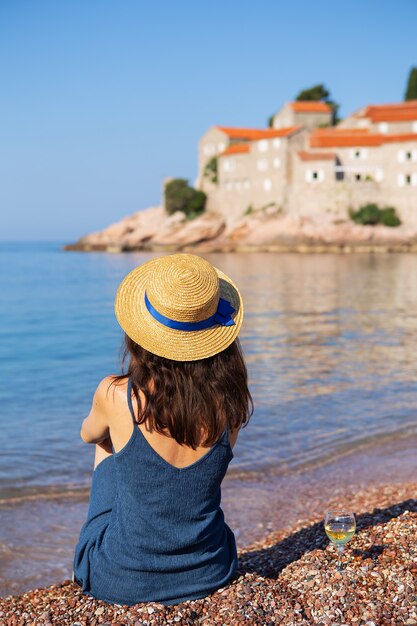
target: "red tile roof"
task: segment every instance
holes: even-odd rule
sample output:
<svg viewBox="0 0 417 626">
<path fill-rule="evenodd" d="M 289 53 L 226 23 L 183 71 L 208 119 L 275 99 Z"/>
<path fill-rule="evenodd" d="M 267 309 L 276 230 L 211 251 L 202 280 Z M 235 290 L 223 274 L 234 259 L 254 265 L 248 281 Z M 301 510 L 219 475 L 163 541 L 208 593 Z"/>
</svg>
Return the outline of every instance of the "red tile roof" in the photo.
<svg viewBox="0 0 417 626">
<path fill-rule="evenodd" d="M 219 155 L 220 156 L 224 156 L 232 154 L 247 153 L 249 152 L 250 148 L 250 144 L 248 143 L 237 143 L 230 145 L 226 150 Z"/>
<path fill-rule="evenodd" d="M 289 103 L 294 112 L 299 113 L 331 113 L 332 109 L 327 103 L 319 101 L 296 101 Z"/>
<path fill-rule="evenodd" d="M 310 148 L 342 147 L 379 146 L 383 143 L 384 136 L 381 134 L 371 133 L 366 129 L 338 129 L 334 128 L 316 129 L 310 136 Z"/>
<path fill-rule="evenodd" d="M 399 134 L 392 134 L 372 133 L 367 129 L 340 129 L 333 127 L 334 128 L 316 129 L 310 136 L 310 148 L 345 147 L 380 146 L 385 143 L 399 143 L 409 141 L 417 141 L 417 133 Z"/>
<path fill-rule="evenodd" d="M 417 119 L 417 100 L 413 100 L 402 103 L 383 105 L 371 105 L 367 107 L 361 115 L 361 117 L 369 117 L 373 123 L 381 122 L 412 121 Z"/>
<path fill-rule="evenodd" d="M 298 155 L 302 161 L 306 161 L 327 160 L 334 160 L 336 157 L 335 153 L 316 153 L 304 151 L 300 151 L 299 150 Z"/>
<path fill-rule="evenodd" d="M 218 129 L 226 134 L 231 139 L 239 139 L 251 141 L 279 137 L 287 137 L 299 131 L 303 127 L 299 126 L 294 126 L 285 128 L 275 129 L 267 128 L 269 129 L 251 129 L 245 128 L 225 127 L 217 126 Z"/>
<path fill-rule="evenodd" d="M 386 143 L 394 143 L 399 142 L 416 141 L 417 143 L 417 133 L 410 133 L 406 134 L 400 134 L 384 135 L 383 142 Z"/>
</svg>

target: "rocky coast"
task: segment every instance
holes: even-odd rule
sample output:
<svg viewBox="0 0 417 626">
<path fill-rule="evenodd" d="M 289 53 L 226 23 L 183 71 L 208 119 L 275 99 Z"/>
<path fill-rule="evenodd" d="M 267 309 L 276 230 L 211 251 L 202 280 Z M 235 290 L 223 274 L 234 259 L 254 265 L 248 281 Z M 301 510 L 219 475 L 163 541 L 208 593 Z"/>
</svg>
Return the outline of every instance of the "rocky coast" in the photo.
<svg viewBox="0 0 417 626">
<path fill-rule="evenodd" d="M 161 205 L 137 212 L 102 230 L 86 235 L 74 243 L 64 246 L 65 250 L 119 252 L 142 251 L 178 251 L 202 253 L 215 252 L 324 252 L 417 252 L 417 227 L 404 224 L 393 229 L 382 225 L 364 226 L 354 223 L 347 217 L 332 213 L 325 213 L 318 216 L 295 214 L 283 214 L 274 206 L 252 212 L 233 222 L 228 222 L 223 215 L 209 211 L 192 220 L 187 220 L 183 212 L 177 212 L 169 216 Z"/>
<path fill-rule="evenodd" d="M 146 626 L 170 624 L 207 626 L 218 624 L 229 626 L 248 623 L 252 626 L 292 625 L 345 626 L 396 626 L 417 624 L 417 483 L 404 483 L 369 488 L 349 495 L 339 495 L 327 503 L 327 508 L 344 507 L 356 512 L 357 532 L 344 552 L 342 572 L 337 571 L 335 549 L 330 546 L 323 530 L 322 512 L 309 505 L 304 516 L 287 528 L 277 529 L 261 540 L 239 551 L 239 568 L 230 584 L 203 599 L 168 607 L 155 603 L 143 603 L 132 606 L 110 605 L 82 594 L 79 587 L 68 579 L 59 584 L 0 599 L 0 623 L 6 626 L 96 626 L 100 624 L 108 626 Z"/>
</svg>

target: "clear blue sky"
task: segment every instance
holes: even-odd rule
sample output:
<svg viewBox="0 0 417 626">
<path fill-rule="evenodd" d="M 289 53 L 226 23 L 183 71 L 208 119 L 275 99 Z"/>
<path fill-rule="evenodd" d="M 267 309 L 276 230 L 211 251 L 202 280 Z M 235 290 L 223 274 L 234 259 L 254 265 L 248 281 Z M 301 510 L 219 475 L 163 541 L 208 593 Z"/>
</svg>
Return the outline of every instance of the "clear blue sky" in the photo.
<svg viewBox="0 0 417 626">
<path fill-rule="evenodd" d="M 98 230 L 128 214 L 159 202 L 162 178 L 172 175 L 194 180 L 196 173 L 196 145 L 201 134 L 213 124 L 264 127 L 268 116 L 302 89 L 323 81 L 341 106 L 342 117 L 365 104 L 402 101 L 409 68 L 417 63 L 417 0 L 352 0 L 338 3 L 333 0 L 228 0 L 194 1 L 94 0 L 0 0 L 0 240 L 48 240 L 73 241 L 90 231 Z"/>
</svg>

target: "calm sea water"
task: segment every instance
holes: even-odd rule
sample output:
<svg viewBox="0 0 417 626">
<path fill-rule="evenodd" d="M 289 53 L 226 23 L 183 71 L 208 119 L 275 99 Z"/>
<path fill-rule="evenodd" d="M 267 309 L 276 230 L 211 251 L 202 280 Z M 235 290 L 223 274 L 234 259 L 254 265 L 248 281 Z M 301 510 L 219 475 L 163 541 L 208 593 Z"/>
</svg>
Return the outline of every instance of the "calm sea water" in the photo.
<svg viewBox="0 0 417 626">
<path fill-rule="evenodd" d="M 211 254 L 206 257 L 235 280 L 244 296 L 246 315 L 241 337 L 247 360 L 256 410 L 248 427 L 241 432 L 230 472 L 236 474 L 268 469 L 280 473 L 317 463 L 376 440 L 404 437 L 417 433 L 417 255 L 281 255 L 261 254 Z M 0 424 L 1 428 L 0 499 L 51 491 L 63 493 L 90 485 L 94 447 L 85 445 L 78 436 L 82 419 L 88 414 L 96 385 L 105 376 L 119 371 L 119 351 L 122 335 L 113 313 L 114 296 L 119 282 L 132 268 L 156 255 L 144 254 L 69 253 L 61 251 L 59 243 L 0 243 Z"/>
</svg>

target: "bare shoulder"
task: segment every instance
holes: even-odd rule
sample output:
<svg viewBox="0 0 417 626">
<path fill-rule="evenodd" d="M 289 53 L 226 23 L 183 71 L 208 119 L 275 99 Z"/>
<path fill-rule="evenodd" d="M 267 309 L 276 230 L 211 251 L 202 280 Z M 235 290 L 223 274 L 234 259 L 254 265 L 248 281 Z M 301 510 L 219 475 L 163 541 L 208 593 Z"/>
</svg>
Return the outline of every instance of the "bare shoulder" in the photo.
<svg viewBox="0 0 417 626">
<path fill-rule="evenodd" d="M 127 389 L 127 378 L 118 379 L 116 375 L 108 375 L 99 382 L 94 397 L 94 402 L 98 404 L 102 410 L 113 409 L 119 405 L 120 405 L 121 399 L 125 397 Z"/>
</svg>

